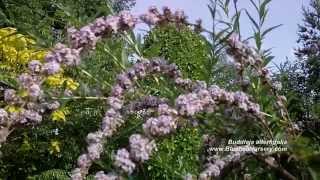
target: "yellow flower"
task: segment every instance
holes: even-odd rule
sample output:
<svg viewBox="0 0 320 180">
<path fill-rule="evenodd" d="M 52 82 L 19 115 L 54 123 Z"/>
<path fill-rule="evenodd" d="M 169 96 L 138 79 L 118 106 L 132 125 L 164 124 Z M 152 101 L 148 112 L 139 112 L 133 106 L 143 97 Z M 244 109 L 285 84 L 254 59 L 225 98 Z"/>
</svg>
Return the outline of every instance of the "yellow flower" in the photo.
<svg viewBox="0 0 320 180">
<path fill-rule="evenodd" d="M 0 37 L 3 37 L 1 38 L 8 36 L 8 35 L 16 33 L 16 29 L 15 28 L 7 27 L 5 28 L 1 28 L 0 31 Z"/>
<path fill-rule="evenodd" d="M 5 110 L 10 113 L 17 113 L 22 111 L 22 108 L 16 106 L 10 105 L 9 105 L 5 107 Z"/>
<path fill-rule="evenodd" d="M 30 60 L 30 58 L 31 54 L 29 50 L 24 50 L 19 52 L 18 61 L 20 64 L 27 64 Z"/>
<path fill-rule="evenodd" d="M 28 96 L 28 91 L 26 90 L 20 90 L 18 93 L 19 96 L 23 98 L 24 97 Z"/>
<path fill-rule="evenodd" d="M 63 85 L 64 81 L 64 79 L 63 79 L 61 74 L 55 74 L 57 75 L 52 75 L 48 77 L 47 78 L 45 82 L 47 82 L 45 83 L 51 87 L 59 87 Z"/>
<path fill-rule="evenodd" d="M 55 140 L 51 140 L 51 144 L 50 142 L 51 146 L 50 144 L 49 150 L 50 154 L 57 154 L 61 152 L 60 145 L 61 143 L 59 141 Z"/>
<path fill-rule="evenodd" d="M 74 80 L 70 78 L 66 78 L 66 88 L 70 90 L 75 90 L 79 87 L 79 83 L 75 82 Z"/>
<path fill-rule="evenodd" d="M 66 120 L 66 115 L 67 115 L 71 112 L 66 108 L 63 108 L 56 110 L 51 114 L 52 120 L 53 121 L 61 122 L 65 122 Z"/>
<path fill-rule="evenodd" d="M 63 77 L 62 73 L 60 73 L 58 74 L 49 76 L 46 80 L 47 81 L 45 81 L 48 86 L 53 87 L 60 88 L 58 87 L 63 87 L 64 83 L 67 83 L 65 84 L 67 89 L 71 90 L 75 90 L 79 87 L 79 83 L 75 82 L 72 78 L 67 78 Z"/>
<path fill-rule="evenodd" d="M 44 60 L 44 59 L 48 52 L 46 51 L 41 50 L 33 52 L 31 58 L 37 60 L 41 61 Z"/>
<path fill-rule="evenodd" d="M 17 58 L 17 52 L 15 48 L 10 46 L 3 46 L 2 48 L 2 52 L 4 56 L 4 58 L 10 61 L 11 62 L 15 61 Z"/>
<path fill-rule="evenodd" d="M 3 69 L 7 69 L 15 73 L 19 72 L 24 71 L 25 66 L 29 61 L 34 60 L 38 60 L 43 61 L 47 52 L 46 50 L 41 49 L 37 49 L 33 46 L 36 42 L 34 40 L 29 38 L 26 36 L 17 33 L 16 29 L 12 28 L 0 28 L 0 58 L 1 56 L 0 67 Z M 23 68 L 21 68 L 21 65 L 23 65 Z"/>
<path fill-rule="evenodd" d="M 6 37 L 5 40 L 6 40 L 8 45 L 12 46 L 19 50 L 23 50 L 27 48 L 27 41 L 25 37 L 21 34 L 16 34 L 12 35 L 9 35 L 7 39 Z"/>
</svg>

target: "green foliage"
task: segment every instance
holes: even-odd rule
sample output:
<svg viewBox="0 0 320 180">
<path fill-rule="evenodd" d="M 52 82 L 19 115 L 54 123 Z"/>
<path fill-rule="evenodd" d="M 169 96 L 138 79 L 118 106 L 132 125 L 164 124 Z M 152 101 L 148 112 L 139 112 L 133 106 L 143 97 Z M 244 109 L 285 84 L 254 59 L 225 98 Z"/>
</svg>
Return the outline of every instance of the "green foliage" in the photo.
<svg viewBox="0 0 320 180">
<path fill-rule="evenodd" d="M 86 150 L 85 136 L 90 132 L 97 131 L 107 104 L 98 97 L 107 97 L 110 92 L 110 86 L 114 83 L 116 74 L 132 64 L 127 58 L 134 53 L 150 58 L 155 56 L 162 57 L 177 65 L 182 71 L 184 76 L 196 80 L 204 80 L 208 82 L 218 84 L 230 90 L 240 89 L 233 81 L 236 75 L 233 69 L 225 63 L 224 45 L 223 41 L 233 32 L 240 33 L 240 16 L 242 11 L 237 10 L 237 1 L 233 1 L 236 11 L 229 23 L 224 22 L 228 27 L 221 31 L 214 31 L 210 35 L 212 42 L 208 42 L 205 38 L 183 25 L 168 24 L 156 27 L 146 36 L 142 45 L 134 42 L 133 32 L 128 32 L 99 43 L 95 51 L 89 53 L 83 58 L 83 62 L 79 67 L 66 70 L 65 75 L 72 78 L 81 85 L 74 93 L 74 97 L 56 97 L 70 113 L 66 117 L 66 121 L 56 122 L 48 115 L 44 118 L 44 122 L 39 126 L 26 129 L 15 130 L 1 149 L 0 156 L 0 179 L 28 179 L 33 180 L 42 179 L 46 180 L 69 179 L 69 172 L 74 168 L 77 157 Z M 191 121 L 179 123 L 179 129 L 173 135 L 157 139 L 157 150 L 149 161 L 144 164 L 137 164 L 137 170 L 127 179 L 180 179 L 189 172 L 197 176 L 202 169 L 202 134 L 211 135 L 225 141 L 229 138 L 234 139 L 256 139 L 265 138 L 264 133 L 266 129 L 261 128 L 260 122 L 253 122 L 251 117 L 243 117 L 240 111 L 232 111 L 223 105 L 212 114 L 199 114 L 191 122 L 200 126 L 189 127 Z M 11 25 L 17 26 L 19 31 L 24 31 L 40 39 L 42 45 L 51 46 L 54 42 L 63 40 L 66 27 L 73 25 L 78 27 L 98 16 L 106 15 L 124 8 L 130 8 L 129 0 L 120 1 L 125 4 L 112 4 L 118 1 L 112 1 L 111 6 L 107 1 L 83 0 L 69 1 L 65 0 L 43 1 L 0 0 L 1 18 L 0 26 Z M 293 160 L 289 162 L 287 157 L 281 159 L 282 155 L 275 160 L 300 179 L 312 179 L 306 173 L 306 164 L 309 172 L 316 178 L 319 171 L 319 150 L 318 137 L 311 130 L 302 133 L 301 137 L 290 143 L 290 149 L 294 154 Z M 131 115 L 123 118 L 127 121 L 113 137 L 107 140 L 104 151 L 100 160 L 95 161 L 90 169 L 88 179 L 92 179 L 92 174 L 101 170 L 108 172 L 114 171 L 113 156 L 117 149 L 127 147 L 130 135 L 134 133 L 142 133 L 141 127 L 146 118 L 139 115 Z M 279 121 L 277 111 L 274 107 L 275 97 L 265 96 L 268 92 L 260 80 L 251 73 L 251 68 L 245 75 L 249 77 L 250 82 L 246 91 L 252 95 L 251 100 L 259 103 L 263 112 L 269 113 L 267 120 L 276 138 L 284 139 L 284 130 Z M 124 99 L 131 101 L 145 95 L 152 95 L 168 98 L 171 104 L 182 91 L 165 77 L 150 76 L 147 80 L 142 80 L 137 83 L 138 88 L 133 92 L 128 93 Z M 257 21 L 250 13 L 246 12 L 253 26 L 254 32 L 252 37 L 255 42 L 257 50 L 263 52 L 264 65 L 268 64 L 272 59 L 270 50 L 262 50 L 263 40 L 268 33 L 279 26 L 275 26 L 262 30 L 268 11 L 267 7 L 271 0 L 261 1 L 257 4 L 252 0 L 252 4 L 259 16 Z M 255 160 L 242 163 L 247 168 L 234 168 L 228 177 L 232 179 L 238 179 L 244 171 L 249 172 L 254 178 L 259 179 L 265 178 L 276 179 L 276 174 Z M 214 6 L 208 6 L 215 22 L 220 20 L 216 18 L 217 12 L 216 6 L 220 6 L 227 16 L 229 13 L 229 1 L 216 0 Z M 12 79 L 5 74 L 0 74 L 1 83 L 14 86 Z M 301 99 L 289 99 L 289 103 L 299 104 Z M 319 106 L 314 106 L 314 111 L 319 111 Z M 89 100 L 91 96 L 97 96 L 95 100 Z M 293 92 L 291 97 L 300 95 Z M 288 108 L 293 112 L 297 110 Z M 24 16 L 19 16 L 25 11 Z M 224 62 L 218 65 L 218 61 Z"/>
<path fill-rule="evenodd" d="M 144 56 L 149 57 L 162 57 L 166 59 L 172 63 L 176 63 L 181 69 L 184 75 L 189 78 L 199 80 L 208 80 L 211 71 L 211 67 L 207 65 L 209 65 L 209 48 L 207 43 L 205 39 L 200 35 L 193 32 L 187 27 L 183 25 L 177 27 L 171 24 L 163 26 L 157 27 L 150 32 L 145 38 L 144 46 L 143 51 Z"/>
<path fill-rule="evenodd" d="M 64 170 L 54 169 L 52 170 L 51 170 L 43 172 L 39 175 L 34 176 L 26 178 L 29 180 L 69 180 L 68 173 Z"/>
<path fill-rule="evenodd" d="M 9 179 L 24 179 L 29 175 L 40 174 L 41 172 L 53 169 L 61 169 L 70 171 L 74 165 L 76 158 L 82 153 L 85 146 L 86 145 L 85 138 L 89 132 L 95 131 L 99 126 L 104 110 L 104 103 L 89 100 L 87 101 L 67 101 L 65 102 L 71 112 L 65 123 L 59 123 L 53 122 L 47 117 L 42 125 L 34 128 L 29 131 L 23 129 L 15 131 L 14 133 L 8 141 L 1 149 L 3 155 L 2 156 L 0 162 L 0 178 Z M 53 140 L 60 143 L 60 152 L 50 153 L 51 143 Z"/>
<path fill-rule="evenodd" d="M 195 128 L 188 128 L 179 130 L 176 135 L 164 139 L 159 142 L 157 146 L 158 150 L 157 155 L 152 157 L 145 165 L 145 175 L 147 175 L 147 179 L 182 179 L 182 177 L 188 173 L 194 174 L 198 174 L 200 166 L 199 156 L 201 152 L 201 135 L 199 131 Z"/>
<path fill-rule="evenodd" d="M 319 24 L 320 16 L 320 1 L 316 0 L 311 0 L 309 8 L 303 8 L 303 24 L 299 25 L 298 38 L 299 47 L 296 51 L 296 55 L 299 60 L 297 64 L 299 65 L 298 69 L 302 73 L 298 74 L 290 74 L 294 77 L 298 77 L 301 76 L 303 81 L 300 81 L 300 86 L 295 86 L 291 87 L 291 90 L 294 91 L 304 97 L 309 97 L 305 99 L 301 99 L 302 102 L 307 105 L 306 108 L 306 113 L 302 116 L 306 119 L 314 118 L 319 119 L 320 111 L 312 111 L 314 110 L 313 106 L 318 106 L 320 98 L 320 63 L 319 64 L 320 50 L 319 44 L 320 36 L 319 34 L 320 30 L 320 22 Z"/>
<path fill-rule="evenodd" d="M 148 58 L 153 57 L 162 57 L 168 60 L 169 62 L 177 64 L 184 76 L 196 80 L 202 80 L 209 81 L 211 75 L 212 67 L 210 64 L 210 51 L 208 43 L 201 35 L 194 32 L 184 25 L 178 27 L 172 24 L 169 24 L 152 29 L 145 38 L 142 47 L 142 52 L 144 56 Z M 199 174 L 199 157 L 201 142 L 201 136 L 198 128 L 191 128 L 184 130 L 179 130 L 174 136 L 163 139 L 158 146 L 157 156 L 155 156 L 144 166 L 143 175 L 138 176 L 150 179 L 180 179 L 188 173 Z M 165 78 L 158 78 L 154 77 L 142 82 L 148 94 L 164 97 L 171 99 L 175 98 L 178 94 L 179 90 Z"/>
</svg>

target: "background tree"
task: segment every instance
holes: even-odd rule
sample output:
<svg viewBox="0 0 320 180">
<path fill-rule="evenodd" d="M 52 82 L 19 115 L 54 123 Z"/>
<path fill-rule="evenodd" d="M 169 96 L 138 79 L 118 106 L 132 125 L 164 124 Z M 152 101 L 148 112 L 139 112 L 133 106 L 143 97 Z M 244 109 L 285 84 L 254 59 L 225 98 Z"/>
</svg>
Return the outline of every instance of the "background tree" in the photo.
<svg viewBox="0 0 320 180">
<path fill-rule="evenodd" d="M 311 0 L 309 8 L 303 8 L 303 15 L 304 17 L 302 25 L 299 25 L 298 38 L 298 42 L 301 46 L 296 50 L 296 54 L 299 60 L 298 64 L 300 71 L 303 75 L 299 77 L 300 81 L 299 82 L 303 88 L 294 88 L 297 93 L 301 95 L 305 105 L 305 115 L 304 115 L 307 119 L 314 118 L 318 118 L 319 112 L 315 112 L 313 106 L 319 103 L 320 97 L 320 0 Z M 295 77 L 300 76 L 297 73 Z"/>
</svg>

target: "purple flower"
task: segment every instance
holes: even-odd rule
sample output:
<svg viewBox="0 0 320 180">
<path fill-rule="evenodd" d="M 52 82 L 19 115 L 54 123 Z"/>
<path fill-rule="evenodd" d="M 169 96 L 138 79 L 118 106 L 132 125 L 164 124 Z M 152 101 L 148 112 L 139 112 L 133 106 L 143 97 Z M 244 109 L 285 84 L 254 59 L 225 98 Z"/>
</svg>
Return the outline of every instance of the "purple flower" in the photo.
<svg viewBox="0 0 320 180">
<path fill-rule="evenodd" d="M 29 62 L 28 66 L 29 70 L 33 73 L 37 73 L 41 72 L 42 67 L 42 63 L 41 65 L 40 61 L 36 60 L 33 60 Z"/>
<path fill-rule="evenodd" d="M 88 168 L 91 164 L 91 160 L 87 154 L 83 154 L 81 155 L 80 155 L 77 161 L 77 165 L 81 168 Z"/>
<path fill-rule="evenodd" d="M 47 54 L 46 58 L 45 58 L 48 63 L 52 63 L 51 66 L 54 66 L 53 62 L 60 63 L 65 64 L 63 65 L 71 66 L 78 65 L 80 62 L 80 56 L 81 48 L 77 49 L 73 49 L 69 48 L 65 45 L 60 43 L 59 42 L 51 52 Z M 45 70 L 49 69 L 54 70 L 58 68 L 50 67 L 46 67 Z M 80 39 L 79 42 L 80 43 L 85 40 Z M 48 73 L 49 75 L 55 73 Z"/>
<path fill-rule="evenodd" d="M 54 101 L 54 102 L 46 104 L 47 108 L 50 110 L 55 110 L 59 108 L 60 107 L 60 103 L 58 101 Z"/>
<path fill-rule="evenodd" d="M 156 136 L 161 136 L 169 134 L 177 128 L 177 125 L 175 119 L 171 116 L 166 115 L 162 115 L 156 118 L 149 118 L 143 125 L 143 129 L 146 134 L 148 134 Z"/>
<path fill-rule="evenodd" d="M 127 30 L 127 28 L 131 29 L 132 28 L 136 25 L 137 21 L 137 18 L 133 16 L 130 12 L 126 11 L 122 11 L 122 13 L 121 11 L 119 15 L 120 17 L 120 22 L 122 26 L 123 27 L 124 25 L 124 28 L 121 29 Z"/>
<path fill-rule="evenodd" d="M 118 110 L 122 108 L 123 102 L 123 101 L 118 98 L 114 97 L 109 97 L 108 99 L 108 103 L 113 109 Z"/>
<path fill-rule="evenodd" d="M 119 28 L 119 25 L 120 17 L 116 16 L 108 16 L 106 20 L 107 27 L 108 27 L 115 33 L 117 33 Z"/>
<path fill-rule="evenodd" d="M 159 115 L 176 115 L 178 114 L 176 110 L 172 108 L 171 108 L 166 104 L 160 104 L 158 107 L 158 111 Z"/>
<path fill-rule="evenodd" d="M 116 97 L 121 96 L 124 90 L 123 89 L 123 88 L 118 85 L 115 85 L 112 89 L 112 93 L 111 91 L 112 96 Z"/>
<path fill-rule="evenodd" d="M 235 92 L 234 95 L 234 100 L 237 105 L 239 108 L 244 110 L 245 111 L 249 110 L 248 109 L 248 103 L 247 103 L 249 100 L 248 96 L 244 93 L 239 91 L 237 92 Z"/>
<path fill-rule="evenodd" d="M 99 171 L 99 173 L 98 171 L 94 177 L 96 180 L 119 180 L 121 179 L 118 175 L 110 173 L 106 174 L 102 171 Z"/>
<path fill-rule="evenodd" d="M 200 174 L 200 175 L 199 179 L 202 180 L 207 180 L 212 178 L 210 177 L 215 177 L 219 176 L 221 172 L 218 166 L 214 164 L 210 164 L 208 168 Z"/>
<path fill-rule="evenodd" d="M 184 115 L 191 116 L 200 111 L 203 110 L 203 106 L 201 101 L 197 94 L 193 93 L 188 93 L 190 94 L 182 95 L 181 95 L 177 98 L 175 103 L 177 108 L 178 108 L 178 112 L 182 115 Z"/>
<path fill-rule="evenodd" d="M 28 119 L 30 123 L 35 124 L 36 124 L 42 121 L 42 117 L 38 112 L 30 110 L 27 110 L 23 111 L 23 116 L 27 119 Z"/>
<path fill-rule="evenodd" d="M 101 143 L 91 143 L 93 144 L 89 144 L 88 148 L 87 146 L 88 155 L 91 160 L 96 160 L 100 158 L 100 154 L 102 153 L 103 149 L 103 147 Z"/>
<path fill-rule="evenodd" d="M 130 148 L 130 153 L 134 160 L 141 162 L 143 162 L 149 159 L 152 152 L 156 147 L 156 145 L 154 141 L 152 139 L 152 141 L 145 137 L 139 134 L 134 134 L 129 137 Z"/>
<path fill-rule="evenodd" d="M 131 174 L 134 170 L 136 166 L 135 163 L 132 162 L 129 156 L 129 152 L 125 149 L 123 148 L 118 150 L 116 155 L 115 156 L 115 160 L 114 164 L 115 166 L 120 168 L 125 172 L 129 174 Z"/>
<path fill-rule="evenodd" d="M 140 77 L 141 79 L 141 77 L 145 77 L 146 75 L 146 68 L 144 64 L 142 63 L 136 63 L 135 65 L 134 63 L 133 70 L 135 71 L 136 75 Z"/>
<path fill-rule="evenodd" d="M 4 93 L 4 100 L 9 103 L 12 102 L 18 101 L 17 100 L 18 98 L 15 90 L 11 89 L 6 89 Z"/>
<path fill-rule="evenodd" d="M 72 170 L 71 175 L 71 179 L 74 180 L 83 180 L 82 173 L 80 168 L 75 168 L 77 169 Z"/>
<path fill-rule="evenodd" d="M 0 108 L 0 125 L 3 125 L 7 122 L 8 114 L 4 109 Z"/>
<path fill-rule="evenodd" d="M 33 77 L 30 75 L 26 73 L 24 73 L 20 75 L 18 79 L 20 84 L 23 88 L 26 88 L 32 85 L 34 81 Z"/>
<path fill-rule="evenodd" d="M 184 12 L 183 10 L 178 10 L 174 13 L 175 19 L 177 22 L 184 22 L 187 18 L 187 17 Z"/>
<path fill-rule="evenodd" d="M 60 70 L 60 64 L 55 61 L 50 61 L 52 62 L 48 62 L 43 65 L 42 70 L 45 73 L 49 75 L 52 75 L 58 73 Z"/>
<path fill-rule="evenodd" d="M 149 25 L 155 25 L 160 21 L 159 14 L 159 13 L 156 7 L 150 7 L 148 13 L 141 15 L 140 18 L 143 22 Z"/>
<path fill-rule="evenodd" d="M 125 89 L 129 89 L 132 85 L 132 82 L 131 81 L 125 73 L 118 75 L 117 80 L 120 86 Z"/>
<path fill-rule="evenodd" d="M 103 133 L 100 131 L 98 131 L 94 133 L 89 133 L 87 136 L 86 141 L 88 144 L 99 143 L 101 143 L 103 137 Z"/>
<path fill-rule="evenodd" d="M 39 85 L 37 84 L 32 84 L 29 88 L 28 86 L 28 91 L 30 96 L 34 98 L 39 97 L 40 96 L 42 91 L 41 90 Z"/>
</svg>

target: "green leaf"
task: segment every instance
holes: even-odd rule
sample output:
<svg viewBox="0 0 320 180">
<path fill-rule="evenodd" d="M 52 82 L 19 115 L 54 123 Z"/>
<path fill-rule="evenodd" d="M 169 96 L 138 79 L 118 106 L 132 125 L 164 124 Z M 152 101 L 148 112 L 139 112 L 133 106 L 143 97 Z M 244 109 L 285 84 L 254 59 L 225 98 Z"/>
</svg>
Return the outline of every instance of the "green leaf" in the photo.
<svg viewBox="0 0 320 180">
<path fill-rule="evenodd" d="M 280 27 L 284 24 L 278 24 L 280 25 L 273 26 L 269 28 L 264 31 L 263 31 L 261 36 L 263 37 L 269 33 L 270 32 L 278 28 L 279 27 Z"/>
<path fill-rule="evenodd" d="M 266 6 L 272 1 L 270 0 L 264 0 L 266 1 L 262 2 L 259 9 L 260 9 L 259 13 L 260 17 L 261 19 L 265 13 L 266 9 Z"/>
<path fill-rule="evenodd" d="M 268 14 L 269 10 L 267 9 L 266 9 L 262 17 L 260 17 L 260 26 L 262 27 Z"/>
<path fill-rule="evenodd" d="M 258 24 L 246 9 L 245 11 L 248 17 L 253 24 L 257 31 L 259 31 L 260 28 Z"/>
<path fill-rule="evenodd" d="M 240 35 L 240 20 L 241 12 L 240 12 L 236 13 L 237 14 L 233 17 L 234 19 L 234 24 L 233 25 L 234 31 L 239 33 Z"/>
<path fill-rule="evenodd" d="M 255 8 L 258 13 L 259 11 L 259 9 L 256 3 L 252 0 L 250 0 L 250 1 Z"/>
<path fill-rule="evenodd" d="M 254 34 L 254 38 L 256 43 L 257 49 L 260 50 L 262 45 L 262 39 L 260 33 L 261 32 L 255 32 Z"/>
</svg>

